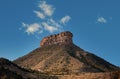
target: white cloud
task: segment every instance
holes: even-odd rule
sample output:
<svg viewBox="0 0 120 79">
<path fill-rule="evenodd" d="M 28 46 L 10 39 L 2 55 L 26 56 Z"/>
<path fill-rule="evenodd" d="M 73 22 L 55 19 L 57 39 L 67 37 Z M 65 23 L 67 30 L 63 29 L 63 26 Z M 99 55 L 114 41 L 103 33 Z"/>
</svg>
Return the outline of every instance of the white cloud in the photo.
<svg viewBox="0 0 120 79">
<path fill-rule="evenodd" d="M 29 33 L 28 34 L 41 33 L 42 32 L 41 28 L 42 29 L 40 25 L 38 23 L 34 23 L 29 25 L 24 23 L 22 23 L 23 27 L 25 28 L 25 32 Z"/>
<path fill-rule="evenodd" d="M 44 19 L 45 17 L 45 16 L 42 12 L 38 11 L 34 11 L 34 12 L 39 18 Z"/>
<path fill-rule="evenodd" d="M 61 24 L 66 24 L 71 18 L 71 17 L 67 15 L 68 16 L 63 17 L 60 21 Z"/>
<path fill-rule="evenodd" d="M 52 33 L 59 30 L 57 29 L 59 28 L 49 25 L 47 24 L 49 23 L 43 22 L 42 25 L 44 26 L 45 30 L 50 31 L 48 32 Z"/>
<path fill-rule="evenodd" d="M 48 16 L 52 16 L 54 12 L 55 8 L 51 5 L 46 3 L 46 1 L 42 1 L 39 5 L 40 9 L 44 12 L 44 14 Z"/>
<path fill-rule="evenodd" d="M 50 24 L 53 26 L 60 28 L 62 26 L 55 21 L 56 20 L 50 19 L 49 19 L 48 22 Z"/>
<path fill-rule="evenodd" d="M 31 34 L 36 36 L 34 37 L 38 37 L 35 35 L 38 34 L 36 35 L 43 33 L 44 29 L 45 30 L 50 33 L 57 32 L 63 30 L 63 26 L 65 26 L 67 22 L 72 18 L 69 16 L 68 15 L 63 17 L 63 18 L 59 20 L 55 20 L 54 21 L 53 16 L 55 9 L 53 6 L 54 5 L 48 4 L 47 3 L 45 0 L 43 1 L 41 1 L 38 5 L 38 6 L 40 10 L 34 10 L 34 12 L 39 19 L 41 19 L 41 23 L 36 22 L 32 24 L 27 24 L 23 22 L 22 25 L 22 27 L 18 30 L 22 30 L 23 27 L 25 31 L 29 36 Z"/>
<path fill-rule="evenodd" d="M 107 23 L 107 20 L 103 17 L 98 17 L 97 22 L 100 23 Z"/>
</svg>

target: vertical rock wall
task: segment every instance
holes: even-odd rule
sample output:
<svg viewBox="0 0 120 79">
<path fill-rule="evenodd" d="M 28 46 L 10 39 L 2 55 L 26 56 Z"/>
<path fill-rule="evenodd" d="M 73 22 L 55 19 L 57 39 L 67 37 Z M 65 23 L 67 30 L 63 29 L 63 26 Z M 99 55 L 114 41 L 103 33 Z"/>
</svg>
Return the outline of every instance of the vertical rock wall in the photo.
<svg viewBox="0 0 120 79">
<path fill-rule="evenodd" d="M 73 35 L 71 32 L 67 31 L 66 32 L 62 32 L 59 34 L 51 35 L 42 39 L 41 43 L 40 41 L 40 46 L 46 46 L 56 44 L 64 44 L 62 43 L 67 44 L 71 44 L 72 43 L 72 39 Z"/>
</svg>

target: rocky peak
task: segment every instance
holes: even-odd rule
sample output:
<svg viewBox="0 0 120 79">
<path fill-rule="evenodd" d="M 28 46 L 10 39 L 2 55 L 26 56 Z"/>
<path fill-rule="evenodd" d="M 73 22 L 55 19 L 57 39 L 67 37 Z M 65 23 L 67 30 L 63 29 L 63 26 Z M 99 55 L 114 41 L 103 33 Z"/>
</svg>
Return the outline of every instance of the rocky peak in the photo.
<svg viewBox="0 0 120 79">
<path fill-rule="evenodd" d="M 48 36 L 42 39 L 41 44 L 40 42 L 40 46 L 46 46 L 56 44 L 71 44 L 72 43 L 72 39 L 73 35 L 71 32 L 67 31 L 63 32 L 61 32 L 61 33 Z"/>
<path fill-rule="evenodd" d="M 61 78 L 60 79 L 95 79 L 118 79 L 119 74 L 118 73 L 120 72 L 115 72 L 120 68 L 116 66 L 95 55 L 91 53 L 86 51 L 79 47 L 75 45 L 72 41 L 73 34 L 71 32 L 67 31 L 66 32 L 62 32 L 58 34 L 48 36 L 44 38 L 43 39 L 40 44 L 42 46 L 32 51 L 26 55 L 15 60 L 14 63 L 15 63 L 23 68 L 34 70 L 40 72 L 49 74 L 54 75 L 69 75 L 68 77 L 64 76 Z M 72 75 L 76 74 L 77 76 L 77 78 L 71 76 L 72 73 Z M 79 78 L 78 77 L 79 75 Z"/>
</svg>

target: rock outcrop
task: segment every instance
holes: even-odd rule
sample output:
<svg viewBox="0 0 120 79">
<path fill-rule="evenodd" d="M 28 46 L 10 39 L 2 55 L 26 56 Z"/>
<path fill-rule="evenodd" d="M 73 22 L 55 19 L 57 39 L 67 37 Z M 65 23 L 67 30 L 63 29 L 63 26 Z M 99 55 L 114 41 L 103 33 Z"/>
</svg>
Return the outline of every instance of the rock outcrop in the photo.
<svg viewBox="0 0 120 79">
<path fill-rule="evenodd" d="M 46 46 L 56 44 L 64 44 L 62 43 L 67 44 L 71 44 L 72 43 L 72 39 L 73 35 L 71 32 L 67 31 L 66 32 L 62 32 L 59 34 L 51 35 L 44 38 L 43 39 L 40 44 L 40 46 Z"/>
</svg>

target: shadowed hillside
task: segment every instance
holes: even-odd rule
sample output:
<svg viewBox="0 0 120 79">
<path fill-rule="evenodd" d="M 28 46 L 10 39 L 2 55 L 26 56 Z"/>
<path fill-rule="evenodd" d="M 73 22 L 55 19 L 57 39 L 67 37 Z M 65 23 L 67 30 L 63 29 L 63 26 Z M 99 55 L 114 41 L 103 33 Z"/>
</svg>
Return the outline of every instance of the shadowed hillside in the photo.
<svg viewBox="0 0 120 79">
<path fill-rule="evenodd" d="M 40 72 L 29 70 L 24 69 L 20 67 L 8 60 L 3 58 L 0 58 L 0 79 L 56 79 L 58 78 L 54 76 L 50 76 L 46 74 L 44 74 Z"/>
</svg>

